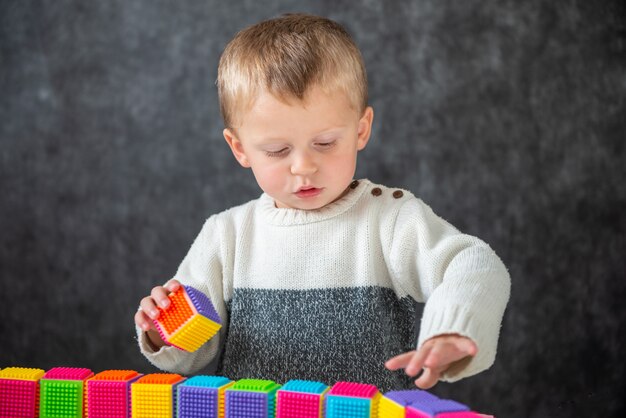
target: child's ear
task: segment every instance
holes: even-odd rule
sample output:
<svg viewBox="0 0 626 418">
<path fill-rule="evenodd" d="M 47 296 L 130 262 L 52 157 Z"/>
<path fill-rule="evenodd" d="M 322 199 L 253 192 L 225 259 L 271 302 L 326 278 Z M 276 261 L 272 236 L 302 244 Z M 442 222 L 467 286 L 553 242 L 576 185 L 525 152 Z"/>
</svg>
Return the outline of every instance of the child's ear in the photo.
<svg viewBox="0 0 626 418">
<path fill-rule="evenodd" d="M 359 151 L 365 148 L 369 140 L 371 133 L 371 129 L 373 121 L 374 114 L 372 106 L 368 106 L 365 110 L 359 122 L 358 129 L 357 148 Z"/>
<path fill-rule="evenodd" d="M 231 150 L 234 156 L 241 166 L 249 169 L 250 165 L 248 158 L 245 153 L 245 151 L 241 142 L 237 137 L 235 133 L 231 129 L 227 128 L 223 130 L 223 135 Z"/>
</svg>

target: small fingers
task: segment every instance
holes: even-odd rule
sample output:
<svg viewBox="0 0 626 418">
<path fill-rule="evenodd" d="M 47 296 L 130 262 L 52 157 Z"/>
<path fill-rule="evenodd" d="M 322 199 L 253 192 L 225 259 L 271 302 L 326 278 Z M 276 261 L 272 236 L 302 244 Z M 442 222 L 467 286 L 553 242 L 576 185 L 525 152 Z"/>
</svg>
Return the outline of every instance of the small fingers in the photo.
<svg viewBox="0 0 626 418">
<path fill-rule="evenodd" d="M 164 288 L 168 290 L 170 293 L 173 292 L 177 291 L 181 286 L 180 282 L 174 279 L 169 280 L 164 286 Z"/>
<path fill-rule="evenodd" d="M 140 308 L 134 317 L 136 325 L 140 327 L 142 330 L 147 331 L 154 328 L 153 320 L 156 320 L 160 314 L 159 307 L 162 309 L 167 309 L 171 304 L 169 294 L 178 290 L 182 285 L 176 280 L 172 279 L 163 286 L 157 286 L 152 289 L 150 295 L 142 299 L 140 303 Z"/>
<path fill-rule="evenodd" d="M 407 375 L 412 377 L 418 374 L 424 365 L 424 362 L 430 351 L 430 346 L 424 346 L 420 350 L 407 352 L 399 355 L 388 360 L 385 365 L 388 369 L 393 371 L 404 368 Z"/>
<path fill-rule="evenodd" d="M 136 325 L 140 327 L 143 331 L 147 331 L 151 329 L 153 327 L 153 323 L 143 310 L 138 310 L 136 313 L 134 318 L 135 320 Z"/>
<path fill-rule="evenodd" d="M 441 369 L 433 369 L 425 367 L 421 375 L 415 382 L 416 386 L 422 389 L 429 389 L 436 385 L 440 378 L 443 370 Z"/>
<path fill-rule="evenodd" d="M 393 371 L 404 368 L 406 374 L 412 377 L 417 376 L 421 371 L 421 375 L 416 379 L 415 385 L 423 389 L 427 389 L 433 387 L 439 380 L 444 372 L 452 365 L 457 364 L 461 360 L 475 356 L 478 350 L 476 345 L 471 339 L 457 335 L 442 335 L 428 340 L 416 351 L 412 351 L 398 355 L 388 360 L 385 364 L 388 369 Z"/>
<path fill-rule="evenodd" d="M 407 375 L 412 377 L 417 375 L 423 368 L 425 364 L 424 364 L 430 353 L 432 349 L 430 345 L 425 345 L 418 350 L 417 350 L 409 363 L 405 368 L 405 372 Z"/>
<path fill-rule="evenodd" d="M 428 357 L 424 360 L 424 366 L 433 369 L 448 365 L 453 362 L 458 360 L 466 356 L 467 354 L 457 349 L 457 348 L 444 345 L 435 345 L 429 353 Z"/>
<path fill-rule="evenodd" d="M 141 300 L 140 305 L 141 311 L 151 319 L 157 319 L 160 313 L 152 297 L 148 296 Z"/>
<path fill-rule="evenodd" d="M 168 296 L 169 294 L 168 290 L 164 287 L 158 286 L 153 288 L 151 292 L 151 297 L 156 304 L 163 309 L 167 308 L 170 304 L 170 300 Z"/>
<path fill-rule="evenodd" d="M 476 343 L 472 340 L 468 338 L 464 338 L 458 342 L 458 348 L 464 352 L 468 355 L 473 357 L 477 354 L 478 350 Z"/>
<path fill-rule="evenodd" d="M 385 363 L 385 367 L 390 370 L 394 371 L 399 369 L 404 368 L 408 365 L 411 359 L 416 352 L 417 351 L 411 351 L 399 355 L 394 357 L 390 359 Z"/>
<path fill-rule="evenodd" d="M 431 340 L 432 343 L 430 352 L 424 362 L 424 366 L 435 369 L 441 367 L 445 367 L 457 361 L 470 356 L 472 357 L 476 355 L 477 351 L 477 346 L 473 341 L 467 338 L 458 338 L 446 338 L 439 340 Z"/>
</svg>

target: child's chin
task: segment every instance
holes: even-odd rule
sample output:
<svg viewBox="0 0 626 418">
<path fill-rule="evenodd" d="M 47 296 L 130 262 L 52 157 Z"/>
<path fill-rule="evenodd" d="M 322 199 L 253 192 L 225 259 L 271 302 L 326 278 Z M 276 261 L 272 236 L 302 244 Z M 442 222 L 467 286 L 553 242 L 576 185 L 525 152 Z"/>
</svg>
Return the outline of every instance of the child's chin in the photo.
<svg viewBox="0 0 626 418">
<path fill-rule="evenodd" d="M 304 204 L 300 204 L 292 206 L 294 209 L 305 210 L 315 210 L 320 209 L 326 205 L 324 204 L 318 204 L 314 205 L 312 204 L 308 205 Z"/>
<path fill-rule="evenodd" d="M 303 210 L 314 210 L 322 208 L 331 202 L 326 201 L 326 199 L 320 198 L 320 196 L 315 197 L 299 199 L 292 199 L 281 201 L 277 199 L 274 199 L 275 205 L 278 208 L 285 208 Z"/>
<path fill-rule="evenodd" d="M 304 201 L 306 202 L 291 202 L 291 204 L 280 203 L 283 207 L 301 210 L 315 210 L 320 209 L 327 205 L 327 202 L 308 202 Z M 277 206 L 277 207 L 281 207 L 282 206 Z"/>
</svg>

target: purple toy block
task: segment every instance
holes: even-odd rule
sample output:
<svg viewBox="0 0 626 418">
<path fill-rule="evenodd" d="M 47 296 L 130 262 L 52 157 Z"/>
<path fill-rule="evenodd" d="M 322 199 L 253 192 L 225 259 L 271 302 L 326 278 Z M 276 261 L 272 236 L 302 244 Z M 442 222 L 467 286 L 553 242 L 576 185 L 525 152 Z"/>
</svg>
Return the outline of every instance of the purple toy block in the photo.
<svg viewBox="0 0 626 418">
<path fill-rule="evenodd" d="M 406 418 L 428 418 L 439 417 L 439 414 L 454 412 L 461 412 L 470 411 L 467 406 L 455 401 L 438 398 L 434 400 L 416 401 L 406 407 Z"/>
</svg>

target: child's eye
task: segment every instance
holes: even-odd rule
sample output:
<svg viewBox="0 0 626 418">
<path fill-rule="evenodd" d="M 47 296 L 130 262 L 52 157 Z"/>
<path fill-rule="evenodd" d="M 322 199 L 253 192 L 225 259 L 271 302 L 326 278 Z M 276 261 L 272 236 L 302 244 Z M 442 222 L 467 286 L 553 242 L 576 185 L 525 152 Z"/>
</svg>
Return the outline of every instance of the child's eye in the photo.
<svg viewBox="0 0 626 418">
<path fill-rule="evenodd" d="M 336 143 L 335 139 L 334 141 L 318 142 L 316 145 L 321 148 L 326 149 L 333 147 Z"/>
<path fill-rule="evenodd" d="M 277 151 L 265 151 L 266 155 L 269 157 L 279 157 L 283 156 L 287 154 L 289 150 L 290 149 L 286 147 Z"/>
</svg>

